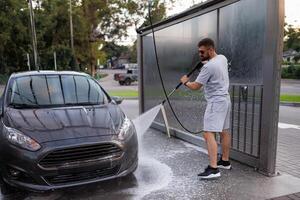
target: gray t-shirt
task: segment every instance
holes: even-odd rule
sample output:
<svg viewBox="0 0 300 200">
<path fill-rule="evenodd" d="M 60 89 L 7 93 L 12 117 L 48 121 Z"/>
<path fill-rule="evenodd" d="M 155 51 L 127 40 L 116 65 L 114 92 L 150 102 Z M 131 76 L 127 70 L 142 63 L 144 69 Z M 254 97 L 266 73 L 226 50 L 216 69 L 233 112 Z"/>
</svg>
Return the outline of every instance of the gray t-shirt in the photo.
<svg viewBox="0 0 300 200">
<path fill-rule="evenodd" d="M 229 98 L 229 83 L 228 66 L 228 62 L 225 56 L 221 55 L 217 55 L 206 63 L 202 68 L 200 73 L 195 81 L 203 85 L 204 87 L 205 97 L 208 102 L 214 102 L 223 101 Z"/>
</svg>

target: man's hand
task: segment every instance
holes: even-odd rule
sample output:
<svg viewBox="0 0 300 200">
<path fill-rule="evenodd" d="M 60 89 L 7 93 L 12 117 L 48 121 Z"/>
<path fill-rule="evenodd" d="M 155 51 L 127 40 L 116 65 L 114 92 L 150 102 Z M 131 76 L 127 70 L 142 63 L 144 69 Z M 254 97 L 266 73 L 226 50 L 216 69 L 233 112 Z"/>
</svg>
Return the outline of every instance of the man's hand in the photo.
<svg viewBox="0 0 300 200">
<path fill-rule="evenodd" d="M 188 79 L 187 75 L 183 75 L 185 76 L 182 76 L 180 80 L 182 84 L 184 84 L 189 81 L 189 77 Z"/>
<path fill-rule="evenodd" d="M 189 77 L 188 79 L 187 75 L 184 75 L 180 80 L 182 84 L 184 84 L 188 82 L 188 84 L 186 84 L 186 88 L 187 87 L 192 90 L 197 90 L 201 88 L 202 86 L 203 85 L 197 82 L 189 82 Z"/>
</svg>

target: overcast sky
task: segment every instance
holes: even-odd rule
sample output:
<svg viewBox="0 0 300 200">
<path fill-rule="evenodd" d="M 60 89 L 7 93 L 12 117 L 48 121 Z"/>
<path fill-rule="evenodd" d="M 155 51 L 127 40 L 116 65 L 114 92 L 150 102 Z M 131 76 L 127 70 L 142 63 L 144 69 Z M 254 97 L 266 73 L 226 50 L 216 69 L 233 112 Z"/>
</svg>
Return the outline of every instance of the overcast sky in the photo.
<svg viewBox="0 0 300 200">
<path fill-rule="evenodd" d="M 285 0 L 285 17 L 286 15 L 285 21 L 289 24 L 291 24 L 296 27 L 300 28 L 300 0 Z M 175 0 L 175 4 L 173 8 L 168 9 L 167 14 L 169 16 L 180 13 L 189 8 L 193 5 L 199 3 L 206 1 L 207 0 Z M 119 42 L 119 44 L 126 45 L 131 44 L 135 41 L 136 37 L 136 33 L 134 29 L 130 29 L 132 30 L 129 30 L 129 37 L 121 42 Z M 167 2 L 170 0 L 165 0 L 163 1 Z"/>
<path fill-rule="evenodd" d="M 285 10 L 286 22 L 300 28 L 300 11 L 299 13 L 300 7 L 300 0 L 285 0 Z"/>
</svg>

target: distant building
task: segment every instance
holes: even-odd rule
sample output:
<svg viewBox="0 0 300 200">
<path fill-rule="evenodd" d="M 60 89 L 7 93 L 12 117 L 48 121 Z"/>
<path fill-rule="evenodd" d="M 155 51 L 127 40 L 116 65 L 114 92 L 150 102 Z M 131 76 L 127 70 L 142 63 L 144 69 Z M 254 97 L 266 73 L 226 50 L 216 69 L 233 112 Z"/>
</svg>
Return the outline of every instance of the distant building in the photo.
<svg viewBox="0 0 300 200">
<path fill-rule="evenodd" d="M 121 56 L 117 58 L 118 57 L 113 57 L 107 61 L 107 64 L 108 68 L 117 68 L 122 69 L 126 68 L 126 64 L 130 63 L 129 62 L 130 57 L 129 54 L 121 54 Z"/>
<path fill-rule="evenodd" d="M 298 52 L 292 49 L 290 49 L 288 50 L 283 52 L 283 61 L 286 62 L 295 62 L 299 63 L 300 61 L 300 59 L 297 59 L 299 56 L 300 58 L 300 52 Z M 296 57 L 296 61 L 295 58 L 295 56 Z"/>
</svg>

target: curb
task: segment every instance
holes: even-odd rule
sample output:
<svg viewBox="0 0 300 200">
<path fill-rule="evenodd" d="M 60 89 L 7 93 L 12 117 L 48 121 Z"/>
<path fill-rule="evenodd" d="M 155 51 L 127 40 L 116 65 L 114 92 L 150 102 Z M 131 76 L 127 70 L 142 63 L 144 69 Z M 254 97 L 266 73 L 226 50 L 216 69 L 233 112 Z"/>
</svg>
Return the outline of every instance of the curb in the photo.
<svg viewBox="0 0 300 200">
<path fill-rule="evenodd" d="M 120 97 L 123 98 L 125 100 L 138 100 L 140 98 L 136 97 Z"/>
<path fill-rule="evenodd" d="M 300 103 L 294 102 L 280 102 L 280 105 L 285 106 L 298 107 L 300 107 Z"/>
</svg>

